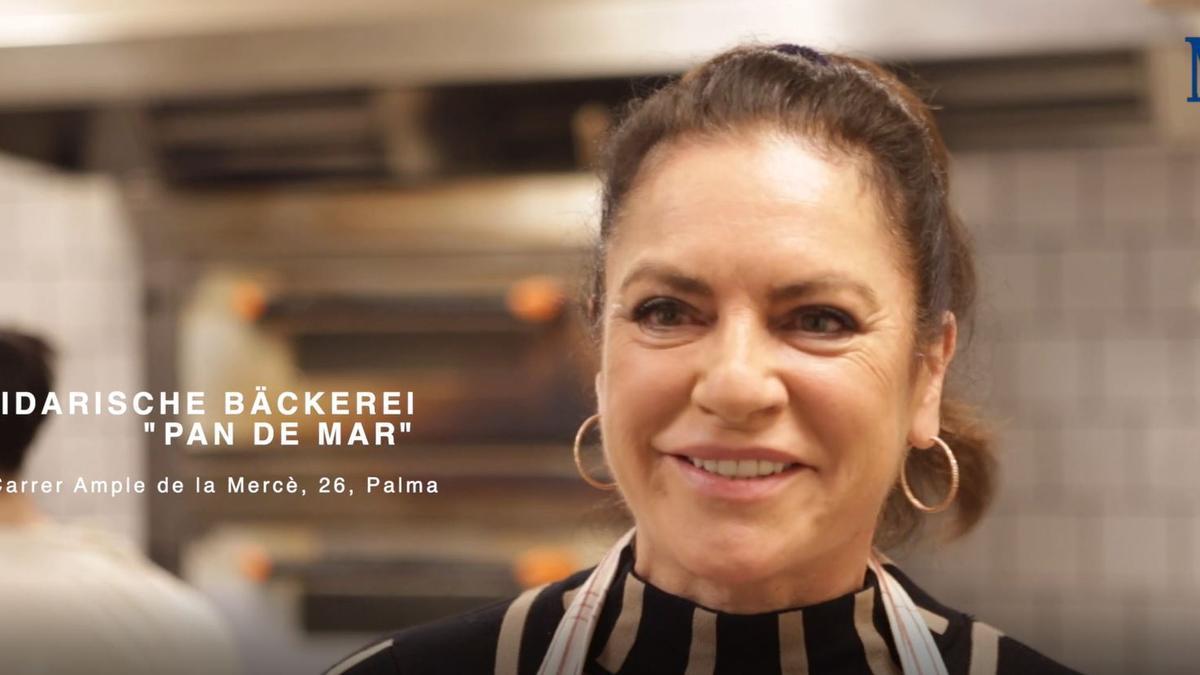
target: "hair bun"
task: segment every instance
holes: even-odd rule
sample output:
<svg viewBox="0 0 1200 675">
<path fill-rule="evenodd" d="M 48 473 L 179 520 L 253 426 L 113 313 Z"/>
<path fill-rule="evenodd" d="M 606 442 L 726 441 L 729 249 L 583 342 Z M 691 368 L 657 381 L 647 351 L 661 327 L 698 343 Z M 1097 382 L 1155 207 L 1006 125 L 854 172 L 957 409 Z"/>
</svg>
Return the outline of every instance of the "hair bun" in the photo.
<svg viewBox="0 0 1200 675">
<path fill-rule="evenodd" d="M 800 56 L 811 62 L 821 65 L 828 65 L 828 59 L 818 51 L 810 47 L 797 45 L 790 43 L 781 43 L 770 48 L 774 51 L 795 56 Z"/>
</svg>

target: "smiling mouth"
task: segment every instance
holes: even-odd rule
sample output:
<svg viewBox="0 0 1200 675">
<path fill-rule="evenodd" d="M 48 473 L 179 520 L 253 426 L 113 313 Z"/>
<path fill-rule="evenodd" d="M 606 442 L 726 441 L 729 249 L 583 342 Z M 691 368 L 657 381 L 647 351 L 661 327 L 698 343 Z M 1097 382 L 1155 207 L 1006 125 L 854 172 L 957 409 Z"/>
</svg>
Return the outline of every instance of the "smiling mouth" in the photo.
<svg viewBox="0 0 1200 675">
<path fill-rule="evenodd" d="M 681 455 L 673 455 L 678 459 L 689 462 L 698 469 L 726 478 L 738 480 L 751 480 L 771 476 L 802 467 L 800 463 L 790 463 L 774 462 L 766 460 L 724 460 L 702 459 Z"/>
</svg>

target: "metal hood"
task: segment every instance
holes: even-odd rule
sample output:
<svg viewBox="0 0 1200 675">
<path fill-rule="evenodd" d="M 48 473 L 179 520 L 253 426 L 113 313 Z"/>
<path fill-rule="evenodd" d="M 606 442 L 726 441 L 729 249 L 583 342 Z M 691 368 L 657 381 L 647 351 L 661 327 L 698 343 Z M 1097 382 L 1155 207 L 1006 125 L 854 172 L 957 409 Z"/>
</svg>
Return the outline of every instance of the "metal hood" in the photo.
<svg viewBox="0 0 1200 675">
<path fill-rule="evenodd" d="M 996 1 L 912 0 L 901 3 L 882 0 L 834 0 L 747 3 L 730 0 L 576 0 L 443 1 L 435 8 L 411 1 L 355 0 L 331 4 L 316 0 L 194 3 L 187 0 L 132 0 L 116 5 L 98 0 L 62 0 L 6 10 L 0 25 L 1 105 L 85 104 L 108 100 L 161 99 L 184 95 L 279 91 L 302 88 L 419 86 L 438 83 L 622 76 L 674 72 L 708 54 L 741 40 L 787 41 L 899 60 L 921 60 L 1134 47 L 1178 31 L 1177 19 L 1166 10 L 1127 0 L 1018 0 Z"/>
</svg>

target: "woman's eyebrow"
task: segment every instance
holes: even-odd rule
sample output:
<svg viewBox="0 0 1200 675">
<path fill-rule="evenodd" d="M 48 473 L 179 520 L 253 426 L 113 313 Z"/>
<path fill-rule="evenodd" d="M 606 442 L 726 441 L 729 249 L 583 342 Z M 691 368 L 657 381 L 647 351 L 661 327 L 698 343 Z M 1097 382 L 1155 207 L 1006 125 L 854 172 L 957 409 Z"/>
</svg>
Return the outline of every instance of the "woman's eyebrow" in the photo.
<svg viewBox="0 0 1200 675">
<path fill-rule="evenodd" d="M 847 290 L 860 296 L 876 310 L 880 306 L 876 293 L 866 284 L 839 274 L 830 273 L 816 277 L 773 288 L 768 295 L 769 301 L 775 303 L 827 291 Z M 645 262 L 636 266 L 625 278 L 620 287 L 621 292 L 635 282 L 645 278 L 650 278 L 678 291 L 708 297 L 714 296 L 710 286 L 702 280 L 688 275 L 672 265 L 658 262 Z"/>
<path fill-rule="evenodd" d="M 635 282 L 645 278 L 653 279 L 678 291 L 704 296 L 711 297 L 713 293 L 709 285 L 699 279 L 687 275 L 677 268 L 666 263 L 650 262 L 645 262 L 636 266 L 625 278 L 621 284 L 619 290 L 623 291 Z"/>
<path fill-rule="evenodd" d="M 769 296 L 771 303 L 779 302 L 820 292 L 847 290 L 858 295 L 875 310 L 881 307 L 877 296 L 873 289 L 859 281 L 837 274 L 826 274 L 821 276 L 775 288 L 770 291 Z"/>
</svg>

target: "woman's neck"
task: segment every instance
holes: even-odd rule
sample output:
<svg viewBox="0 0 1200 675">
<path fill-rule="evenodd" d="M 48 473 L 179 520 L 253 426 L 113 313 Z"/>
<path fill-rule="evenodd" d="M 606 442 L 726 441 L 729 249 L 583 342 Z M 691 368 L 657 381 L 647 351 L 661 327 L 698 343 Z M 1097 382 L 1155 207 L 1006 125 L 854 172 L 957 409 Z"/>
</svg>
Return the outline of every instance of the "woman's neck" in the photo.
<svg viewBox="0 0 1200 675">
<path fill-rule="evenodd" d="M 858 542 L 788 568 L 783 573 L 761 579 L 737 580 L 708 578 L 693 573 L 668 554 L 656 550 L 639 529 L 635 535 L 634 572 L 642 579 L 663 591 L 684 598 L 709 609 L 728 613 L 745 614 L 769 612 L 812 605 L 861 590 L 864 586 L 871 548 L 870 540 Z"/>
</svg>

